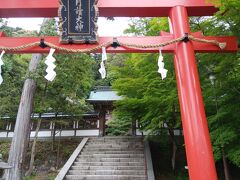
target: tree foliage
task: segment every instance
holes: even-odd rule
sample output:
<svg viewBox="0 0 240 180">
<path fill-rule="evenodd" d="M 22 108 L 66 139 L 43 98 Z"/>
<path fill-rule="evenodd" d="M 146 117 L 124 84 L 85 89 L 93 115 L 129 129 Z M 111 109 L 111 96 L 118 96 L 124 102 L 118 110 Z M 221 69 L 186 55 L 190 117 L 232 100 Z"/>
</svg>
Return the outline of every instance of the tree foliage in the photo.
<svg viewBox="0 0 240 180">
<path fill-rule="evenodd" d="M 162 81 L 160 76 L 157 72 L 157 55 L 149 54 L 140 55 L 136 54 L 131 54 L 125 62 L 124 67 L 114 68 L 115 74 L 118 78 L 114 81 L 113 86 L 117 90 L 119 94 L 124 96 L 125 99 L 117 103 L 117 111 L 124 112 L 131 115 L 134 120 L 138 120 L 143 130 L 159 131 L 162 127 L 164 122 L 170 124 L 174 127 L 177 120 L 176 114 L 178 114 L 178 106 L 177 93 L 175 85 L 175 75 L 173 71 L 173 64 L 169 61 L 165 66 L 169 69 L 168 80 Z M 169 60 L 168 56 L 165 58 Z"/>
<path fill-rule="evenodd" d="M 117 107 L 116 112 L 117 116 L 115 116 L 116 120 L 120 125 L 118 118 L 122 119 L 121 116 L 131 116 L 133 121 L 137 120 L 140 124 L 142 130 L 148 131 L 154 134 L 159 134 L 165 122 L 171 129 L 179 127 L 180 123 L 179 119 L 179 108 L 175 83 L 176 83 L 172 58 L 172 55 L 164 55 L 165 67 L 169 70 L 167 80 L 162 80 L 160 74 L 157 72 L 158 68 L 157 63 L 158 55 L 154 54 L 127 54 L 123 55 L 118 55 L 117 58 L 122 62 L 117 64 L 114 58 L 110 62 L 109 68 L 110 72 L 109 74 L 113 88 L 117 90 L 119 94 L 125 97 L 124 99 L 116 104 Z M 168 31 L 169 29 L 168 23 L 166 18 L 139 18 L 137 19 L 131 19 L 129 28 L 125 32 L 130 34 L 150 36 L 155 35 L 159 35 L 160 30 Z"/>
</svg>

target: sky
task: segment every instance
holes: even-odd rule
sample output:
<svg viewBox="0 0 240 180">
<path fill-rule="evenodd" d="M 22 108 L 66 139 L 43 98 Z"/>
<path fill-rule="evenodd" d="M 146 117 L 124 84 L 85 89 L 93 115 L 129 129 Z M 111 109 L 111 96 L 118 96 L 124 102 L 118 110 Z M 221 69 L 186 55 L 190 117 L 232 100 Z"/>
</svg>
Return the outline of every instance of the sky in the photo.
<svg viewBox="0 0 240 180">
<path fill-rule="evenodd" d="M 124 28 L 125 30 L 128 26 L 128 22 L 129 18 L 115 18 L 115 20 L 114 21 L 106 20 L 106 18 L 100 18 L 102 17 L 98 18 L 98 32 L 99 36 L 122 36 L 123 34 Z M 43 20 L 43 18 L 11 18 L 7 19 L 8 23 L 9 26 L 14 27 L 20 27 L 27 30 L 39 30 L 40 28 L 40 26 Z"/>
</svg>

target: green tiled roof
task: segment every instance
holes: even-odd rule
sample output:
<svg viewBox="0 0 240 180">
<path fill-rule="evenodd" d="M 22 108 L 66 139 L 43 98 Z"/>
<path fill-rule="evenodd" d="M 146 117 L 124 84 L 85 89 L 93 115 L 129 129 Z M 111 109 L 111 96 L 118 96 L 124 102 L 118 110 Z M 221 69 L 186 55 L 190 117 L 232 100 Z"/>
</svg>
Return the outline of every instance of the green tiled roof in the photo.
<svg viewBox="0 0 240 180">
<path fill-rule="evenodd" d="M 87 101 L 115 101 L 120 100 L 124 97 L 119 96 L 116 91 L 114 91 L 109 87 L 95 87 L 97 88 L 93 91 L 91 91 L 89 98 L 88 97 Z"/>
</svg>

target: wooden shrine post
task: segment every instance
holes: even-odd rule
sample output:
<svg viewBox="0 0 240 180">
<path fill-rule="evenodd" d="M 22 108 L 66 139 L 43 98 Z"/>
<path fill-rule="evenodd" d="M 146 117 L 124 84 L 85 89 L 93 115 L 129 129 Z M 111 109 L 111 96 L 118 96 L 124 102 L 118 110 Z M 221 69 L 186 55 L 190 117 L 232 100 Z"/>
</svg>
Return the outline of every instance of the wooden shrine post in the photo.
<svg viewBox="0 0 240 180">
<path fill-rule="evenodd" d="M 4 177 L 9 180 L 21 180 L 23 175 L 22 169 L 23 167 L 24 157 L 28 141 L 29 134 L 30 130 L 29 128 L 31 117 L 32 110 L 33 106 L 33 100 L 35 92 L 36 87 L 36 83 L 34 79 L 28 78 L 27 78 L 24 83 L 23 89 L 18 111 L 15 127 L 10 150 L 9 154 L 8 163 L 13 168 L 6 170 Z M 33 54 L 29 66 L 29 72 L 31 73 L 35 73 L 38 65 L 43 55 L 39 54 Z"/>
<path fill-rule="evenodd" d="M 117 48 L 107 47 L 107 53 L 159 53 L 158 48 L 142 48 L 131 46 L 125 46 L 122 44 L 136 44 L 142 46 L 164 43 L 182 37 L 187 33 L 197 38 L 208 40 L 212 40 L 226 43 L 226 48 L 222 49 L 212 43 L 206 43 L 190 40 L 186 37 L 185 42 L 178 42 L 162 47 L 162 53 L 174 53 L 175 57 L 174 60 L 177 79 L 178 92 L 185 139 L 187 159 L 189 170 L 189 175 L 191 180 L 216 180 L 217 178 L 206 117 L 202 97 L 196 62 L 195 57 L 195 53 L 212 52 L 237 52 L 237 41 L 236 37 L 205 37 L 199 33 L 191 33 L 188 21 L 188 16 L 207 16 L 211 15 L 217 11 L 215 7 L 204 0 L 172 0 L 170 1 L 160 0 L 99 0 L 97 5 L 99 9 L 99 15 L 103 17 L 170 17 L 171 25 L 171 33 L 165 33 L 161 36 L 147 37 L 118 37 L 117 40 L 123 45 Z M 37 1 L 33 3 L 32 0 L 1 0 L 0 7 L 0 18 L 7 17 L 57 17 L 57 15 L 59 5 L 58 0 L 45 0 Z M 113 37 L 99 37 L 98 44 L 69 45 L 59 43 L 59 37 L 45 37 L 45 41 L 49 42 L 58 47 L 70 49 L 86 49 L 93 48 L 113 40 Z M 10 47 L 19 46 L 39 41 L 39 37 L 12 38 L 8 37 L 0 37 L 0 46 L 5 47 Z M 43 49 L 39 47 L 31 47 L 16 51 L 7 50 L 7 53 L 49 53 L 49 48 Z M 94 52 L 101 52 L 101 48 L 97 48 Z"/>
<path fill-rule="evenodd" d="M 105 129 L 106 123 L 106 110 L 104 109 L 100 109 L 99 112 L 99 136 L 105 136 L 105 131 L 106 127 Z"/>
</svg>

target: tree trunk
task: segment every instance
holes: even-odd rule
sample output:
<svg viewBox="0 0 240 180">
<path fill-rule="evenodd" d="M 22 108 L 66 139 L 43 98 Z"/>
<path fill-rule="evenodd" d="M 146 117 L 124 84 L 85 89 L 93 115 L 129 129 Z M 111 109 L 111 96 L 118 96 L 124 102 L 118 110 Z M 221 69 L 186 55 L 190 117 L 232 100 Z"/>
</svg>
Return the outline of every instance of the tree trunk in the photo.
<svg viewBox="0 0 240 180">
<path fill-rule="evenodd" d="M 31 158 L 29 168 L 27 172 L 24 174 L 27 176 L 31 175 L 33 170 L 34 165 L 34 161 L 36 150 L 36 146 L 38 133 L 40 129 L 41 123 L 41 119 L 39 119 L 37 125 L 35 133 L 35 135 L 31 151 Z"/>
<path fill-rule="evenodd" d="M 14 136 L 13 136 L 9 155 L 8 164 L 14 168 L 12 168 L 8 170 L 6 170 L 5 177 L 7 180 L 21 180 L 22 178 L 22 173 L 25 151 L 26 153 L 26 148 L 28 141 L 28 133 L 33 105 L 34 96 L 36 88 L 36 83 L 34 79 L 29 79 L 29 78 L 25 80 L 21 98 L 18 111 L 15 127 L 14 132 Z M 35 73 L 38 65 L 42 57 L 41 54 L 33 54 L 29 66 L 29 72 L 31 73 Z"/>
<path fill-rule="evenodd" d="M 172 168 L 173 172 L 175 172 L 176 159 L 177 145 L 174 138 L 174 133 L 173 128 L 172 130 L 169 126 L 168 129 L 170 136 L 172 144 L 172 156 L 171 160 Z"/>
<path fill-rule="evenodd" d="M 52 142 L 52 146 L 51 150 L 54 151 L 54 145 L 56 132 L 56 124 L 57 123 L 53 122 L 54 124 L 53 133 Z"/>
<path fill-rule="evenodd" d="M 231 178 L 229 170 L 228 163 L 227 159 L 225 155 L 224 148 L 222 148 L 222 154 L 223 162 L 224 170 L 225 180 L 231 180 Z"/>
<path fill-rule="evenodd" d="M 60 155 L 60 148 L 61 138 L 62 130 L 62 126 L 61 124 L 60 135 L 59 133 L 58 147 L 57 152 L 56 165 L 56 169 L 60 168 L 59 167 L 59 165 L 60 161 L 59 163 Z"/>
<path fill-rule="evenodd" d="M 55 140 L 56 134 L 56 122 L 52 122 L 54 123 L 53 135 L 52 142 L 52 152 L 54 149 Z M 56 112 L 55 115 L 55 120 L 57 120 L 58 112 Z"/>
</svg>

